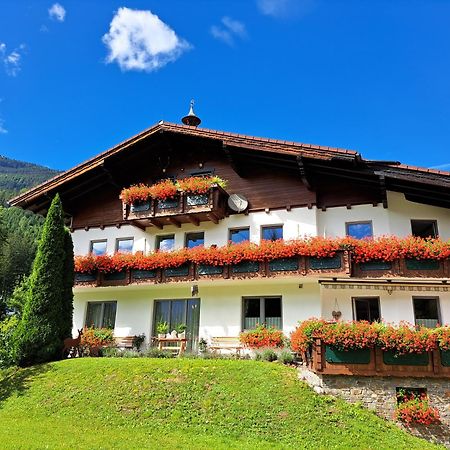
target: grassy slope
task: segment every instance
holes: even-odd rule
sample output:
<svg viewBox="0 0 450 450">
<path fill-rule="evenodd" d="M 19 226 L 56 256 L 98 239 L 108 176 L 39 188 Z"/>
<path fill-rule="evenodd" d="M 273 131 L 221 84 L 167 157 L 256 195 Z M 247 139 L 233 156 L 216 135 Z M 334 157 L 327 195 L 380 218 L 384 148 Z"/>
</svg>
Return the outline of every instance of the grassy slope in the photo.
<svg viewBox="0 0 450 450">
<path fill-rule="evenodd" d="M 410 436 L 364 409 L 336 400 L 316 395 L 297 379 L 296 371 L 279 365 L 249 361 L 201 360 L 113 359 L 86 359 L 68 360 L 18 371 L 0 372 L 0 438 L 2 448 L 199 448 L 300 448 L 423 449 L 436 447 Z"/>
</svg>

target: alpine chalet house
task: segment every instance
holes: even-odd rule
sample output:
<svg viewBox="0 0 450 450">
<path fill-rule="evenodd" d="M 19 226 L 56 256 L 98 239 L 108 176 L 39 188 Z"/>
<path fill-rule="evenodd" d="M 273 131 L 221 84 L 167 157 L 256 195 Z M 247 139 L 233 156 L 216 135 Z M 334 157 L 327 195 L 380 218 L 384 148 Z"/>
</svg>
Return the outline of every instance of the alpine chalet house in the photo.
<svg viewBox="0 0 450 450">
<path fill-rule="evenodd" d="M 374 161 L 365 159 L 355 151 L 248 136 L 199 128 L 200 120 L 191 110 L 182 125 L 162 122 L 13 199 L 11 204 L 45 215 L 56 192 L 61 196 L 77 254 L 73 332 L 84 326 L 112 327 L 117 338 L 144 334 L 147 342 L 158 335 L 158 326 L 167 322 L 169 332 L 186 324 L 187 347 L 196 349 L 200 338 L 235 337 L 243 330 L 264 324 L 282 329 L 287 336 L 301 320 L 319 316 L 331 320 L 383 320 L 396 323 L 403 321 L 431 326 L 450 322 L 449 259 L 428 258 L 419 250 L 410 257 L 388 253 L 381 257 L 374 244 L 379 236 L 450 238 L 450 173 L 404 165 L 395 161 Z M 347 242 L 363 242 L 363 248 L 355 258 L 354 244 L 345 244 L 344 236 L 354 237 Z"/>
</svg>

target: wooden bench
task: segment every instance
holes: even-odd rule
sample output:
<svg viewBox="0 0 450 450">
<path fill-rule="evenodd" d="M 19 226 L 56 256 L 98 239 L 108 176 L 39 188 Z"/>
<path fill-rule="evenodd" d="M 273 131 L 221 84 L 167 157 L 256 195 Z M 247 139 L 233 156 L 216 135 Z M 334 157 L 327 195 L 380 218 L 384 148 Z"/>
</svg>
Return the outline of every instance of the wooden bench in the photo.
<svg viewBox="0 0 450 450">
<path fill-rule="evenodd" d="M 239 357 L 241 351 L 243 347 L 239 340 L 239 337 L 230 337 L 227 336 L 223 337 L 211 337 L 211 343 L 209 347 L 212 351 L 216 353 L 223 350 L 234 351 Z"/>
<path fill-rule="evenodd" d="M 135 338 L 135 336 L 126 336 L 124 337 L 117 337 L 115 338 L 117 347 L 123 349 L 133 349 L 133 342 Z"/>
</svg>

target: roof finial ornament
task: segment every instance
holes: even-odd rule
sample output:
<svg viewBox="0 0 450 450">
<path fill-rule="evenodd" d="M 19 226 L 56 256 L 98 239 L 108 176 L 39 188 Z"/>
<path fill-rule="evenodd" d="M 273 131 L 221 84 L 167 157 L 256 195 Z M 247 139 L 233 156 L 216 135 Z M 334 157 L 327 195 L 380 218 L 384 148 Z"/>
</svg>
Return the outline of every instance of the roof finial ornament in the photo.
<svg viewBox="0 0 450 450">
<path fill-rule="evenodd" d="M 188 115 L 182 118 L 182 120 L 183 124 L 196 127 L 201 123 L 201 119 L 195 115 L 194 108 L 194 101 L 193 98 L 190 102 L 190 107 Z"/>
</svg>

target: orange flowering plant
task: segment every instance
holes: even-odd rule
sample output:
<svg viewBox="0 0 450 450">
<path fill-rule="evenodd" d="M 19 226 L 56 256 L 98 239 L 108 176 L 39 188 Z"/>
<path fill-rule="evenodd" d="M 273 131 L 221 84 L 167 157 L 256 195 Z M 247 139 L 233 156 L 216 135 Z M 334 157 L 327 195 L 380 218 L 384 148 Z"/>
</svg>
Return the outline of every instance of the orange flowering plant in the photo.
<svg viewBox="0 0 450 450">
<path fill-rule="evenodd" d="M 430 406 L 426 393 L 405 392 L 404 390 L 400 390 L 397 394 L 397 399 L 398 403 L 394 417 L 407 425 L 415 424 L 428 425 L 435 423 L 440 423 L 440 418 L 438 410 Z"/>
<path fill-rule="evenodd" d="M 244 346 L 252 349 L 263 348 L 279 348 L 284 346 L 284 337 L 283 332 L 273 327 L 267 327 L 264 325 L 258 325 L 255 329 L 246 331 L 240 333 L 240 341 Z"/>
<path fill-rule="evenodd" d="M 320 330 L 328 323 L 323 319 L 312 318 L 307 320 L 300 322 L 298 327 L 292 332 L 290 337 L 291 341 L 291 347 L 294 351 L 299 353 L 308 351 L 308 350 L 313 343 L 314 338 L 320 335 Z"/>
<path fill-rule="evenodd" d="M 227 181 L 217 176 L 202 177 L 200 176 L 194 176 L 174 181 L 171 179 L 166 179 L 158 182 L 152 185 L 138 184 L 123 189 L 119 197 L 123 202 L 129 205 L 136 203 L 149 201 L 150 199 L 163 200 L 175 197 L 179 192 L 183 192 L 195 194 L 204 194 L 211 188 L 217 185 L 223 188 L 227 186 Z"/>
</svg>

